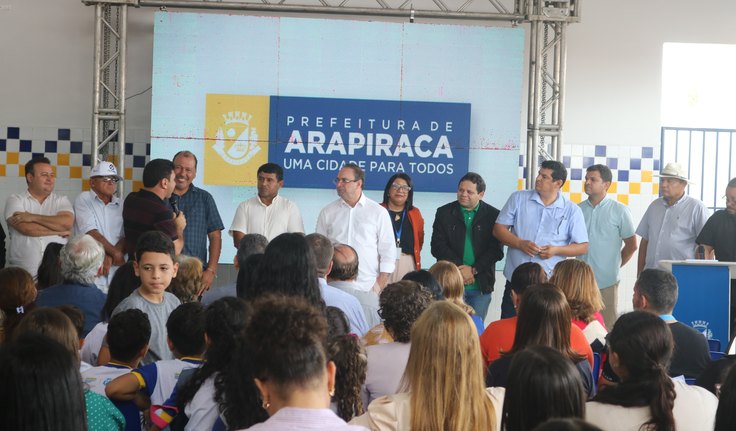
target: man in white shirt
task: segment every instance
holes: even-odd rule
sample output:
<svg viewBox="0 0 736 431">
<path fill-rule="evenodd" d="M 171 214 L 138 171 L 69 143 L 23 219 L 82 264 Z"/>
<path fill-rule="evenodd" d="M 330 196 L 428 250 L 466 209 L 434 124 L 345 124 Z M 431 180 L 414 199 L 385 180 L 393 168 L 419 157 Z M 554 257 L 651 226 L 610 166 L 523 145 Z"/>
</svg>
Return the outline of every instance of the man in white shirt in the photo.
<svg viewBox="0 0 736 431">
<path fill-rule="evenodd" d="M 102 245 L 105 251 L 105 257 L 103 262 L 102 273 L 96 278 L 95 283 L 99 289 L 106 293 L 109 283 L 118 267 L 125 263 L 125 249 L 122 212 L 123 208 L 121 200 L 115 194 L 118 182 L 122 180 L 113 164 L 109 162 L 99 162 L 91 171 L 89 180 L 90 190 L 79 195 L 74 202 L 74 211 L 76 215 L 74 226 L 75 235 L 88 234 Z"/>
<path fill-rule="evenodd" d="M 373 290 L 378 294 L 385 286 L 390 275 L 395 270 L 396 246 L 392 224 L 387 211 L 376 202 L 366 197 L 363 193 L 365 173 L 357 164 L 348 163 L 340 170 L 335 180 L 337 193 L 341 197 L 321 210 L 317 221 L 316 232 L 324 235 L 335 243 L 349 244 L 356 251 L 359 258 L 359 271 L 355 287 L 364 291 Z"/>
<path fill-rule="evenodd" d="M 644 215 L 636 231 L 641 238 L 638 260 L 638 266 L 637 275 L 647 268 L 657 268 L 658 262 L 662 260 L 679 260 L 694 259 L 697 245 L 695 240 L 710 216 L 710 212 L 703 202 L 685 194 L 686 188 L 691 181 L 687 178 L 687 171 L 678 163 L 668 163 L 659 175 L 660 179 L 661 197 L 651 203 Z"/>
<path fill-rule="evenodd" d="M 72 205 L 66 197 L 53 193 L 55 182 L 55 174 L 49 160 L 45 157 L 36 157 L 25 164 L 25 176 L 28 187 L 27 192 L 11 195 L 7 198 L 4 215 L 9 229 L 9 240 L 7 260 L 8 266 L 18 266 L 23 268 L 35 277 L 45 249 L 48 244 L 53 242 L 65 244 L 70 234 L 74 220 L 74 214 Z"/>
<path fill-rule="evenodd" d="M 250 233 L 262 234 L 270 241 L 277 236 L 283 233 L 304 232 L 303 222 L 299 209 L 296 204 L 277 194 L 284 184 L 283 169 L 275 163 L 267 163 L 259 167 L 257 174 L 257 196 L 241 203 L 237 209 L 229 232 L 233 239 L 234 246 L 237 248 L 244 235 Z"/>
</svg>

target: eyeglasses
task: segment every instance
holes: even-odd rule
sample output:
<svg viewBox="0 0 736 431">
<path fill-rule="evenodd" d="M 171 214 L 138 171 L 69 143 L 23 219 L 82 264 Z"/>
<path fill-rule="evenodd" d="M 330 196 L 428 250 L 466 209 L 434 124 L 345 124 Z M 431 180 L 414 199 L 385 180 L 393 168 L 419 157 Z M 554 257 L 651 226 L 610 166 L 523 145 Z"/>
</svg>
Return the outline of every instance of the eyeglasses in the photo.
<svg viewBox="0 0 736 431">
<path fill-rule="evenodd" d="M 391 186 L 392 189 L 397 191 L 401 191 L 408 192 L 412 190 L 412 187 L 411 187 L 407 185 L 401 185 L 394 183 Z"/>
<path fill-rule="evenodd" d="M 96 177 L 100 180 L 106 183 L 110 184 L 119 182 L 119 180 L 117 177 L 113 177 L 109 176 L 110 177 Z"/>
<path fill-rule="evenodd" d="M 355 179 L 341 178 L 337 177 L 339 178 L 335 178 L 333 181 L 334 184 L 337 185 L 342 183 L 343 184 L 353 183 L 359 181 L 359 179 Z"/>
</svg>

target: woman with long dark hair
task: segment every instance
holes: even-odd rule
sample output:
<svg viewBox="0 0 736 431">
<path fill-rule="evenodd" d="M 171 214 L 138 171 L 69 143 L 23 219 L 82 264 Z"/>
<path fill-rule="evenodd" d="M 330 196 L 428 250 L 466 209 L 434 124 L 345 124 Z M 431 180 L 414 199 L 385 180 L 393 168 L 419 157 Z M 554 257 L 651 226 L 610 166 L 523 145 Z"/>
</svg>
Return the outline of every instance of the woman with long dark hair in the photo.
<svg viewBox="0 0 736 431">
<path fill-rule="evenodd" d="M 547 346 L 533 346 L 515 353 L 509 370 L 508 385 L 505 394 L 502 418 L 502 428 L 506 431 L 530 431 L 549 418 L 583 418 L 585 409 L 585 395 L 579 373 L 570 360 L 557 350 Z"/>
<path fill-rule="evenodd" d="M 413 206 L 413 183 L 411 177 L 404 173 L 398 173 L 390 177 L 385 187 L 381 205 L 387 209 L 392 222 L 397 248 L 400 248 L 401 252 L 397 259 L 396 269 L 389 279 L 389 283 L 401 280 L 404 275 L 408 272 L 421 269 L 421 261 L 420 256 L 424 241 L 424 220 L 418 208 Z"/>
<path fill-rule="evenodd" d="M 579 354 L 571 347 L 570 334 L 572 325 L 571 320 L 571 310 L 562 292 L 551 284 L 546 283 L 529 287 L 522 296 L 518 309 L 518 319 L 516 331 L 512 348 L 491 364 L 488 371 L 487 385 L 507 387 L 509 367 L 515 354 L 528 347 L 539 345 L 551 347 L 560 352 L 577 367 L 587 394 L 591 397 L 595 392 L 591 366 L 585 356 Z"/>
<path fill-rule="evenodd" d="M 717 400 L 713 394 L 702 388 L 688 385 L 683 381 L 670 379 L 667 369 L 674 345 L 671 332 L 664 321 L 656 315 L 645 311 L 636 311 L 620 316 L 608 336 L 609 362 L 621 382 L 602 390 L 586 407 L 586 420 L 604 430 L 621 431 L 645 429 L 655 431 L 713 430 L 717 406 Z"/>
</svg>

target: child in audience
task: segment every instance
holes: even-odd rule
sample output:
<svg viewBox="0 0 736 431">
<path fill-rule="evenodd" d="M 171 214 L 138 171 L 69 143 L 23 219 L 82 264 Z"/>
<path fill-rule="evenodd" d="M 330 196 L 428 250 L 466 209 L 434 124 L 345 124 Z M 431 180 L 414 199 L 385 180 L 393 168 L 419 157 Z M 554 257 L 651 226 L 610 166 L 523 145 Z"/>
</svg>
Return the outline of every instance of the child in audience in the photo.
<svg viewBox="0 0 736 431">
<path fill-rule="evenodd" d="M 174 245 L 170 238 L 158 231 L 148 231 L 139 238 L 135 255 L 134 269 L 141 282 L 140 287 L 118 305 L 114 310 L 113 315 L 125 310 L 133 308 L 139 309 L 146 313 L 151 323 L 151 335 L 148 352 L 141 362 L 146 365 L 162 359 L 175 359 L 168 347 L 165 324 L 172 311 L 181 304 L 174 294 L 165 291 L 177 273 L 178 265 L 175 261 L 175 254 Z"/>
<path fill-rule="evenodd" d="M 54 307 L 58 309 L 68 317 L 76 330 L 77 336 L 79 340 L 79 347 L 83 346 L 84 342 L 84 326 L 85 318 L 84 314 L 79 307 L 67 304 Z M 80 372 L 83 372 L 93 366 L 83 360 L 80 360 Z M 80 350 L 80 358 L 81 356 L 81 348 Z"/>
<path fill-rule="evenodd" d="M 197 367 L 201 365 L 205 348 L 204 325 L 204 307 L 198 302 L 189 302 L 181 305 L 172 312 L 167 322 L 168 344 L 176 359 L 170 360 L 162 360 L 136 369 L 130 373 L 117 377 L 106 386 L 105 390 L 108 397 L 114 400 L 133 400 L 141 390 L 149 397 L 151 404 L 160 405 L 164 403 L 172 393 L 180 374 L 183 370 Z"/>
<path fill-rule="evenodd" d="M 69 318 L 60 310 L 53 308 L 38 308 L 27 315 L 21 322 L 15 331 L 14 338 L 20 337 L 24 334 L 32 332 L 43 334 L 62 344 L 73 358 L 73 362 L 76 368 L 76 372 L 81 384 L 81 377 L 79 373 L 79 341 L 77 332 Z M 87 426 L 89 431 L 104 431 L 125 430 L 125 420 L 121 412 L 106 397 L 84 388 L 84 400 L 86 408 Z M 32 413 L 36 413 L 38 409 L 34 409 Z M 4 384 L 6 380 L 0 380 Z"/>
<path fill-rule="evenodd" d="M 87 335 L 81 350 L 82 360 L 93 366 L 103 365 L 109 361 L 109 351 L 106 346 L 103 349 L 103 341 L 106 334 L 108 322 L 115 308 L 137 288 L 140 284 L 140 279 L 136 276 L 134 268 L 134 262 L 130 261 L 119 267 L 115 273 L 109 285 L 106 300 L 101 313 L 101 322 L 96 325 Z"/>
<path fill-rule="evenodd" d="M 98 394 L 105 395 L 105 387 L 112 379 L 129 372 L 132 368 L 137 367 L 147 350 L 148 341 L 151 333 L 151 327 L 147 315 L 138 309 L 129 309 L 118 313 L 110 319 L 107 334 L 107 341 L 111 357 L 110 362 L 105 365 L 91 368 L 82 373 L 83 380 L 90 389 Z M 142 427 L 142 417 L 136 405 L 131 401 L 122 401 L 112 400 L 116 407 L 122 412 L 126 422 L 125 431 L 140 431 Z"/>
</svg>

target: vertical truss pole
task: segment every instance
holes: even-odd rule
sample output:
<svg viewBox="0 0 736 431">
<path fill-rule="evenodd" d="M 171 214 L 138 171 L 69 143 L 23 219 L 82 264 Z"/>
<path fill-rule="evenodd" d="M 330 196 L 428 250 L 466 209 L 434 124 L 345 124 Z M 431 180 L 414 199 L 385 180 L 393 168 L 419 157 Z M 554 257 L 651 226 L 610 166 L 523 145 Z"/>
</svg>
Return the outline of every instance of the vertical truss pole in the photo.
<svg viewBox="0 0 736 431">
<path fill-rule="evenodd" d="M 567 24 L 576 20 L 575 9 L 578 2 L 573 0 L 529 0 L 527 7 L 530 24 L 530 43 L 528 119 L 526 164 L 527 168 L 526 188 L 532 188 L 540 160 L 553 159 L 562 160 L 565 80 L 566 72 L 566 50 Z"/>
<path fill-rule="evenodd" d="M 127 4 L 118 0 L 99 0 L 101 1 L 85 3 L 95 7 L 95 20 L 93 110 L 91 144 L 92 154 L 91 167 L 95 166 L 99 160 L 106 160 L 109 154 L 116 155 L 116 164 L 119 174 L 124 177 L 125 169 L 124 159 L 125 151 L 125 111 L 127 28 Z M 118 192 L 122 197 L 124 190 L 124 183 L 120 182 Z"/>
</svg>

